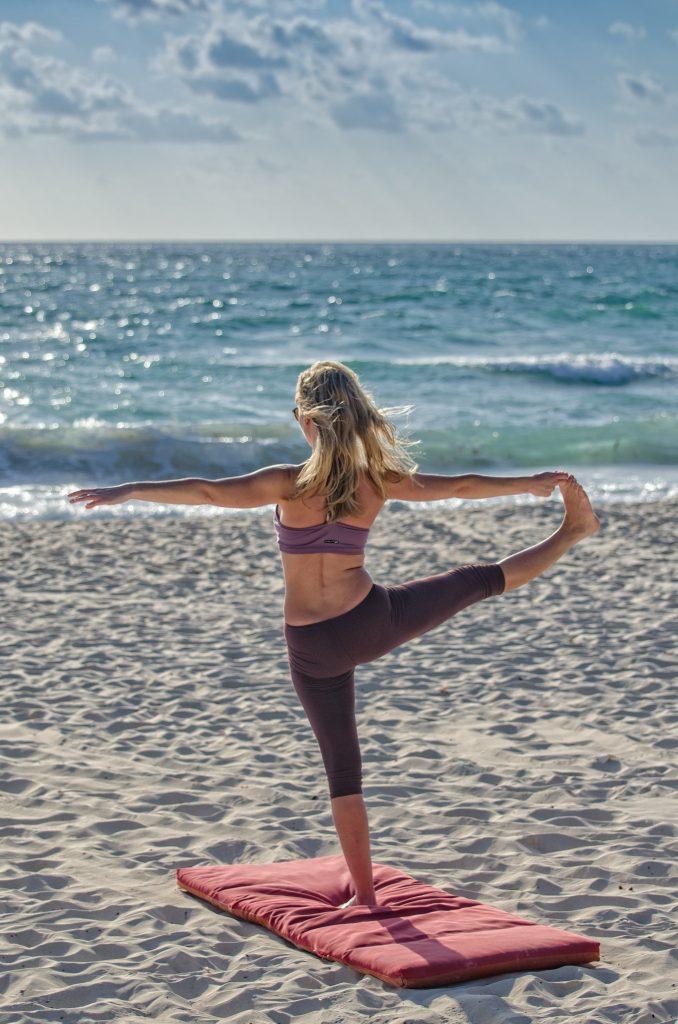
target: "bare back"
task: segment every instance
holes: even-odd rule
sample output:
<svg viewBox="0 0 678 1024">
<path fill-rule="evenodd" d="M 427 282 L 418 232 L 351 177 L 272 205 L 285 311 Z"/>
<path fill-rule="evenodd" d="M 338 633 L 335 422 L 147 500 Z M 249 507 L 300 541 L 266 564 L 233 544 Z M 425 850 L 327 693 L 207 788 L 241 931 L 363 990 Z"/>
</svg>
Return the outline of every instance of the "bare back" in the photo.
<svg viewBox="0 0 678 1024">
<path fill-rule="evenodd" d="M 343 614 L 361 601 L 372 587 L 372 578 L 364 567 L 364 556 L 332 553 L 318 553 L 292 554 L 280 552 L 285 582 L 284 620 L 291 625 L 305 625 Z M 320 495 L 291 501 L 282 498 L 279 502 L 281 522 L 290 527 L 304 527 L 321 523 L 325 515 L 324 499 Z M 343 523 L 361 527 L 370 527 L 385 503 L 367 478 L 363 477 L 356 494 L 363 511 L 360 518 L 341 519 Z M 290 494 L 292 492 L 296 476 L 301 470 L 303 464 L 295 467 L 290 479 Z"/>
</svg>

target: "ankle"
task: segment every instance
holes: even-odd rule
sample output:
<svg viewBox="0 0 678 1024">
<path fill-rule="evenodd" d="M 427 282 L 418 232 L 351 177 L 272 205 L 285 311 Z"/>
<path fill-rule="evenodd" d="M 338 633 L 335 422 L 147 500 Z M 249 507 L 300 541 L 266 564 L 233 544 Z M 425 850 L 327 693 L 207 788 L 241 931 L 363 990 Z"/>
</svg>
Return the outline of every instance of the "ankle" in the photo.
<svg viewBox="0 0 678 1024">
<path fill-rule="evenodd" d="M 564 518 L 558 532 L 561 536 L 568 544 L 568 546 L 572 546 L 580 541 L 587 535 L 587 531 L 584 525 L 579 522 L 573 523 Z"/>
</svg>

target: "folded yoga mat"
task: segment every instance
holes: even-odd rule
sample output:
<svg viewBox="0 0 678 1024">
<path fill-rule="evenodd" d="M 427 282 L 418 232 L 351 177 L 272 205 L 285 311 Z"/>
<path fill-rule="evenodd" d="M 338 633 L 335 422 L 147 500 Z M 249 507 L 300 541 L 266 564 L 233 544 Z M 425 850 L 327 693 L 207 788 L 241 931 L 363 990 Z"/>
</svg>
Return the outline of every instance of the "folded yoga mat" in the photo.
<svg viewBox="0 0 678 1024">
<path fill-rule="evenodd" d="M 176 871 L 178 887 L 240 918 L 263 925 L 297 947 L 401 987 L 431 987 L 506 972 L 546 969 L 568 964 L 583 964 L 599 959 L 599 943 L 579 935 L 529 921 L 471 899 L 460 897 L 426 884 L 391 866 L 373 864 L 373 870 L 378 906 L 338 909 L 352 894 L 352 881 L 342 854 L 322 857 L 262 864 L 184 867 Z"/>
</svg>

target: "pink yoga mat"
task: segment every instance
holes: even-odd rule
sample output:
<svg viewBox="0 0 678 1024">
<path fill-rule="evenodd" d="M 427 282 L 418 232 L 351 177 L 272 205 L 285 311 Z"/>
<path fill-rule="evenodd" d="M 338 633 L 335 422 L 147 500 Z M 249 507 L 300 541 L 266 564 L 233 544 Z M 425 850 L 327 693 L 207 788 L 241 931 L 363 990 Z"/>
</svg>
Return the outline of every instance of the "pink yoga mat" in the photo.
<svg viewBox="0 0 678 1024">
<path fill-rule="evenodd" d="M 507 972 L 549 969 L 568 964 L 585 964 L 599 959 L 599 942 L 580 935 L 531 921 L 419 881 L 396 868 L 375 863 L 373 869 L 378 907 L 339 908 L 352 894 L 351 879 L 342 855 L 270 863 L 183 867 L 176 871 L 178 887 L 238 917 L 262 925 L 300 948 L 327 960 L 333 960 L 399 987 L 432 987 Z"/>
</svg>

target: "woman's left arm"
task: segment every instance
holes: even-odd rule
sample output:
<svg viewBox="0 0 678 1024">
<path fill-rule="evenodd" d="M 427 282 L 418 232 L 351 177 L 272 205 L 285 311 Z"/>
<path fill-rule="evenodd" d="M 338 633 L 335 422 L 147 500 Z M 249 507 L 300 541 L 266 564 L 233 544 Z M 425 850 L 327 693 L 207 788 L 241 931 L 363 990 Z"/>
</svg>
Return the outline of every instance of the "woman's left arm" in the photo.
<svg viewBox="0 0 678 1024">
<path fill-rule="evenodd" d="M 541 472 L 532 476 L 498 477 L 475 474 L 465 474 L 453 476 L 417 472 L 411 475 L 404 475 L 397 483 L 390 480 L 386 483 L 387 498 L 414 502 L 435 501 L 450 498 L 474 499 L 524 493 L 532 493 L 539 496 L 549 496 L 557 484 L 566 480 L 570 475 L 563 471 Z"/>
<path fill-rule="evenodd" d="M 544 497 L 550 496 L 555 487 L 569 476 L 565 471 L 541 472 L 530 476 L 510 477 L 495 477 L 476 474 L 468 474 L 463 477 L 463 485 L 459 495 L 464 498 L 480 499 L 497 496 L 526 493 L 530 493 Z"/>
</svg>

